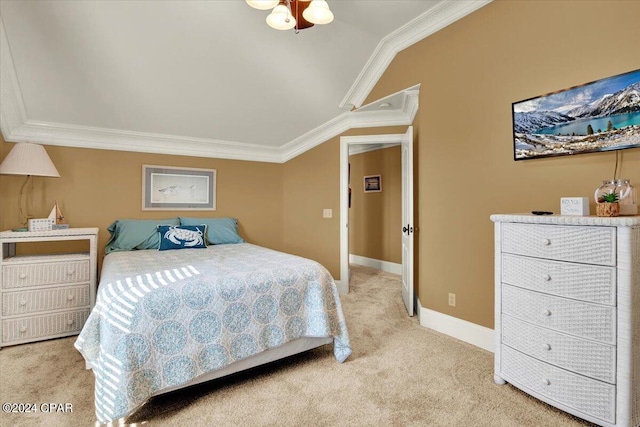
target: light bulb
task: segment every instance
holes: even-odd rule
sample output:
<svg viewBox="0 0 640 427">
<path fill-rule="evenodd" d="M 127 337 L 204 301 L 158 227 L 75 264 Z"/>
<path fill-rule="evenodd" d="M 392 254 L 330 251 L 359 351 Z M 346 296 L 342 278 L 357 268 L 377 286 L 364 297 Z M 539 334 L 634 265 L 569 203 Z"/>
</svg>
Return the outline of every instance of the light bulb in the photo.
<svg viewBox="0 0 640 427">
<path fill-rule="evenodd" d="M 280 4 L 275 7 L 271 13 L 267 16 L 266 21 L 269 26 L 275 29 L 280 30 L 288 30 L 294 28 L 296 24 L 296 20 L 291 14 L 289 10 L 285 5 Z"/>
<path fill-rule="evenodd" d="M 277 6 L 279 2 L 279 0 L 246 0 L 246 3 L 250 6 L 256 9 L 262 10 L 266 10 L 271 9 Z"/>
<path fill-rule="evenodd" d="M 334 17 L 333 13 L 331 12 L 327 3 L 325 0 L 312 0 L 309 6 L 305 9 L 303 13 L 303 17 L 308 21 L 314 24 L 327 24 L 333 21 Z"/>
</svg>

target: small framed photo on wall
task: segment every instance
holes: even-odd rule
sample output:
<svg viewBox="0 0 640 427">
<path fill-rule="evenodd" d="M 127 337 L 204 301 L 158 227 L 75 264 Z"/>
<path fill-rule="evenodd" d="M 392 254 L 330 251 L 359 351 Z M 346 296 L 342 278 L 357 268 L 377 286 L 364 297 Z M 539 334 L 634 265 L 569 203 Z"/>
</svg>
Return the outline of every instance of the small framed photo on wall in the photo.
<svg viewBox="0 0 640 427">
<path fill-rule="evenodd" d="M 382 186 L 381 175 L 369 175 L 364 177 L 364 193 L 375 192 L 382 192 Z"/>
</svg>

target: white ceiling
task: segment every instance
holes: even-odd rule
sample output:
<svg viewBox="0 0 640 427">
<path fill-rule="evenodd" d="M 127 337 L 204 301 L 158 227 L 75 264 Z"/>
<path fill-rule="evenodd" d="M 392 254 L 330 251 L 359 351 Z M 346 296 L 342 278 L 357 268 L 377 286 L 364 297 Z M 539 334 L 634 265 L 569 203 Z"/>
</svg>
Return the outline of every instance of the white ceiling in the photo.
<svg viewBox="0 0 640 427">
<path fill-rule="evenodd" d="M 327 0 L 336 19 L 331 23 L 296 32 L 272 30 L 264 21 L 269 12 L 252 9 L 243 0 L 175 1 L 34 1 L 0 0 L 2 82 L 0 125 L 7 141 L 27 140 L 46 144 L 173 153 L 231 158 L 282 161 L 353 123 L 342 120 L 353 106 L 358 108 L 395 54 L 406 47 L 491 1 L 485 0 Z M 386 110 L 396 110 L 404 106 L 393 105 Z"/>
</svg>

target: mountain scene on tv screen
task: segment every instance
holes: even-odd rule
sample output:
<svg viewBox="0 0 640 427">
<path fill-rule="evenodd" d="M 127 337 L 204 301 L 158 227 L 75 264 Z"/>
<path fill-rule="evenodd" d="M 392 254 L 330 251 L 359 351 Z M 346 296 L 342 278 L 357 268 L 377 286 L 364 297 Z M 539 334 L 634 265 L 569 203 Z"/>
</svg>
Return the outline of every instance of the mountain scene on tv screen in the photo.
<svg viewBox="0 0 640 427">
<path fill-rule="evenodd" d="M 585 85 L 513 104 L 513 128 L 516 160 L 538 157 L 620 149 L 640 146 L 640 69 L 636 71 L 604 79 Z"/>
</svg>

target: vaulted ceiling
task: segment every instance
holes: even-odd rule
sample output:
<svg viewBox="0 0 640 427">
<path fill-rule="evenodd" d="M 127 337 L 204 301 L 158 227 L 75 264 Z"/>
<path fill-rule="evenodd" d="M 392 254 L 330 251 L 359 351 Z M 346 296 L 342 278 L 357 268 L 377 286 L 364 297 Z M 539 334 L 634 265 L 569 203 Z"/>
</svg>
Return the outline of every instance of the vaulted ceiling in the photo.
<svg viewBox="0 0 640 427">
<path fill-rule="evenodd" d="M 369 122 L 368 113 L 410 122 L 412 103 L 406 100 L 417 89 L 388 98 L 384 115 L 370 107 L 354 114 L 396 53 L 491 1 L 481 0 L 327 0 L 336 18 L 332 23 L 295 32 L 273 30 L 264 23 L 269 11 L 255 10 L 240 0 L 193 1 L 80 1 L 72 0 L 38 1 L 0 0 L 0 125 L 6 141 L 27 141 L 45 144 L 281 162 L 350 128 Z"/>
</svg>

